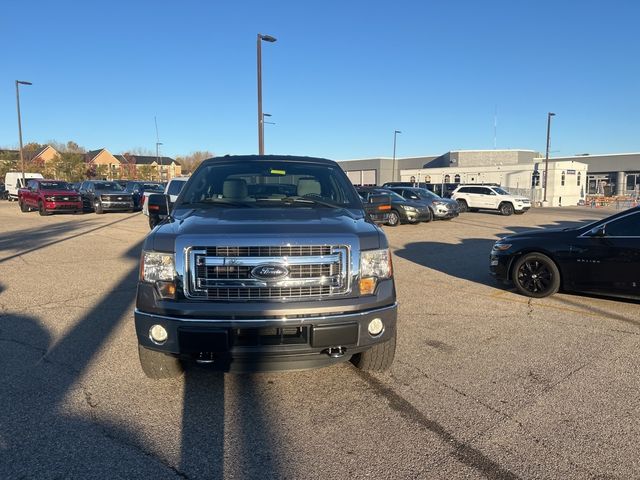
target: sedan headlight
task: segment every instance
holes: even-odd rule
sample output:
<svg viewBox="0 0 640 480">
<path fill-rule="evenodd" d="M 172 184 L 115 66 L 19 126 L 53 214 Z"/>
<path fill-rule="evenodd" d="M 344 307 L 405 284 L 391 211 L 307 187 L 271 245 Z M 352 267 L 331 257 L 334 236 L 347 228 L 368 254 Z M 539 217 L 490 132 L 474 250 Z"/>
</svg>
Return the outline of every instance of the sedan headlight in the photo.
<svg viewBox="0 0 640 480">
<path fill-rule="evenodd" d="M 406 211 L 414 212 L 418 210 L 415 207 L 406 205 L 402 205 L 402 208 Z"/>
<path fill-rule="evenodd" d="M 493 249 L 493 250 L 500 251 L 505 251 L 511 248 L 512 244 L 498 242 L 494 244 Z"/>
<path fill-rule="evenodd" d="M 445 207 L 447 206 L 447 202 L 439 201 L 434 201 L 432 204 L 435 206 L 441 206 Z"/>
<path fill-rule="evenodd" d="M 392 258 L 389 249 L 380 249 L 361 252 L 360 268 L 360 293 L 364 295 L 373 294 L 377 285 L 378 280 L 391 278 L 393 273 L 392 262 Z"/>
<path fill-rule="evenodd" d="M 175 279 L 175 268 L 174 255 L 170 254 L 154 252 L 144 252 L 141 265 L 141 280 L 146 282 L 153 283 L 160 281 L 171 282 Z"/>
</svg>

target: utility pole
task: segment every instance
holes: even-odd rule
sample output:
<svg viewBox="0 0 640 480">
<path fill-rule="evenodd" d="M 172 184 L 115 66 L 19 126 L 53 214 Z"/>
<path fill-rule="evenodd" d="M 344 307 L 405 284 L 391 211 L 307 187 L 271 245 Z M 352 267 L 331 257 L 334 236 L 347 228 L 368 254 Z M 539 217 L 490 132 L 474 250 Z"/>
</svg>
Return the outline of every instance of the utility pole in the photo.
<svg viewBox="0 0 640 480">
<path fill-rule="evenodd" d="M 557 114 L 550 112 L 548 114 L 547 128 L 546 149 L 545 159 L 544 180 L 544 189 L 543 202 L 543 206 L 547 206 L 547 196 L 548 174 L 549 153 L 550 149 L 550 134 L 551 122 L 551 118 Z"/>
<path fill-rule="evenodd" d="M 398 130 L 394 130 L 394 134 L 393 153 L 393 165 L 392 178 L 394 182 L 396 179 L 396 142 L 397 134 L 402 133 L 402 132 Z"/>
<path fill-rule="evenodd" d="M 15 80 L 16 89 L 17 111 L 18 122 L 19 136 L 19 142 L 20 152 L 19 150 L 21 164 L 22 180 L 22 187 L 26 187 L 25 170 L 25 166 L 23 148 L 23 143 L 21 123 L 20 98 L 19 100 L 19 85 L 32 85 L 31 82 Z"/>
<path fill-rule="evenodd" d="M 275 37 L 268 35 L 257 34 L 257 76 L 258 98 L 258 131 L 259 155 L 264 155 L 264 118 L 262 110 L 262 60 L 261 47 L 262 41 L 273 43 L 277 41 Z"/>
</svg>

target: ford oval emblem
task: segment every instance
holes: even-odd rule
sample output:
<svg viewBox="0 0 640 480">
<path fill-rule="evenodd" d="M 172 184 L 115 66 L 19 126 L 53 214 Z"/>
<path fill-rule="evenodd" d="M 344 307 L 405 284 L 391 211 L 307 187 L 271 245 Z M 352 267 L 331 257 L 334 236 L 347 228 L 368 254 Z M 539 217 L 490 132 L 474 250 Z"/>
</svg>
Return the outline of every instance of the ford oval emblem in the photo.
<svg viewBox="0 0 640 480">
<path fill-rule="evenodd" d="M 271 280 L 277 280 L 285 277 L 289 274 L 289 270 L 283 265 L 266 264 L 254 267 L 251 271 L 251 276 L 257 279 L 266 281 Z"/>
</svg>

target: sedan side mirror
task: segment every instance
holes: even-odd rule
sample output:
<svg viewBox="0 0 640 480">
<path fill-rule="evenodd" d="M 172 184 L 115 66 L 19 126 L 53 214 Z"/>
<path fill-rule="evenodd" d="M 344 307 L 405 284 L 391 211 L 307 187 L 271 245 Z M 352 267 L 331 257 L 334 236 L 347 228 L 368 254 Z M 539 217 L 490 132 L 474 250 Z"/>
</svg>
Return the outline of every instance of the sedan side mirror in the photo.
<svg viewBox="0 0 640 480">
<path fill-rule="evenodd" d="M 168 195 L 162 194 L 150 194 L 147 200 L 149 215 L 168 215 L 169 206 L 170 200 Z"/>
<path fill-rule="evenodd" d="M 374 222 L 379 224 L 388 222 L 389 213 L 391 210 L 391 196 L 387 194 L 371 194 L 364 206 L 365 210 Z"/>
<path fill-rule="evenodd" d="M 593 228 L 589 233 L 589 236 L 594 237 L 602 237 L 606 236 L 605 229 L 605 224 L 603 224 Z"/>
</svg>

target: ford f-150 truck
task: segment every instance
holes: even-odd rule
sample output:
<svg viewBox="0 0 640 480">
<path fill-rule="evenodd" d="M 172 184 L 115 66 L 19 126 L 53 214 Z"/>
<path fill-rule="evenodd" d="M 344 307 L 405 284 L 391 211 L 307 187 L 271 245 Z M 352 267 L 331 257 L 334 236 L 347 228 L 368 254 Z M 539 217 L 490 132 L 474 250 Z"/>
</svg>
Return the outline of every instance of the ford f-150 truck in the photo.
<svg viewBox="0 0 640 480">
<path fill-rule="evenodd" d="M 207 362 L 224 371 L 262 371 L 321 367 L 348 360 L 364 370 L 384 370 L 392 364 L 395 355 L 397 306 L 390 248 L 384 233 L 370 218 L 349 179 L 336 163 L 326 159 L 280 156 L 229 156 L 205 160 L 192 175 L 173 205 L 165 194 L 152 194 L 146 202 L 167 218 L 152 230 L 144 241 L 134 317 L 142 370 L 150 378 L 165 378 L 181 375 L 185 361 Z"/>
<path fill-rule="evenodd" d="M 61 212 L 82 213 L 82 200 L 79 194 L 73 190 L 68 182 L 56 180 L 34 179 L 29 179 L 25 188 L 18 189 L 18 198 L 19 206 L 22 212 L 26 212 L 37 209 L 42 216 L 54 213 Z"/>
</svg>

